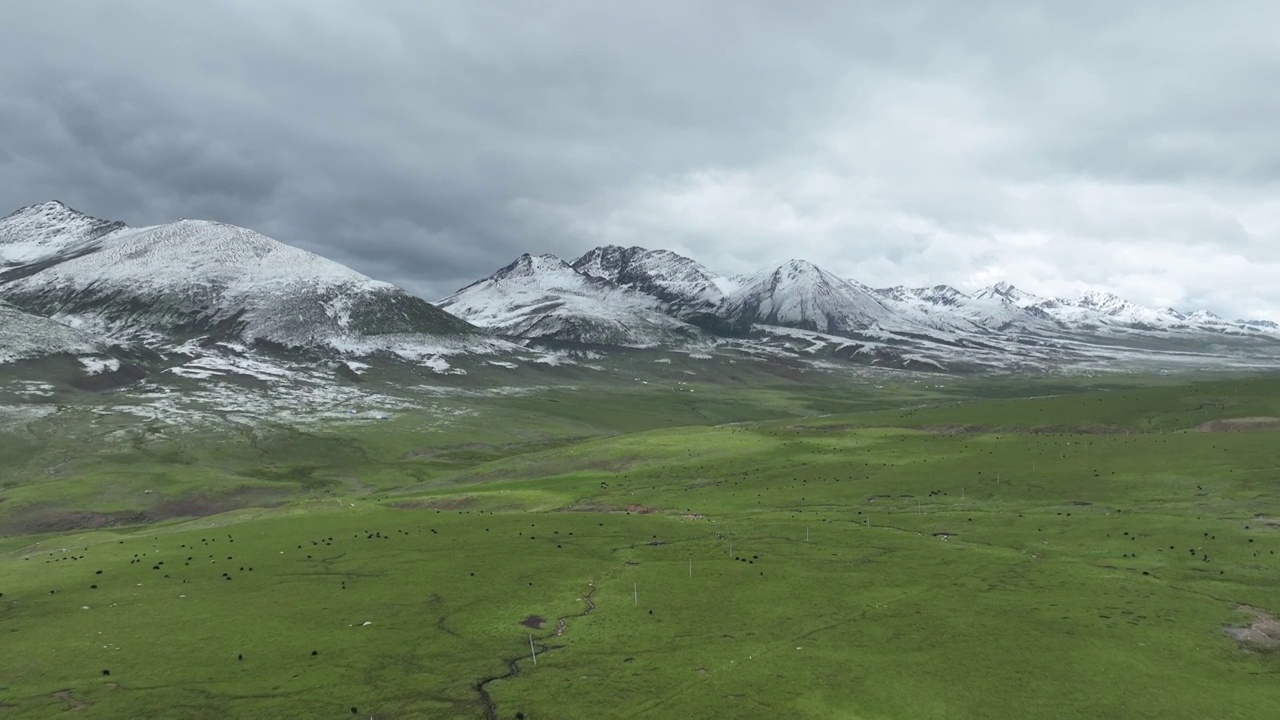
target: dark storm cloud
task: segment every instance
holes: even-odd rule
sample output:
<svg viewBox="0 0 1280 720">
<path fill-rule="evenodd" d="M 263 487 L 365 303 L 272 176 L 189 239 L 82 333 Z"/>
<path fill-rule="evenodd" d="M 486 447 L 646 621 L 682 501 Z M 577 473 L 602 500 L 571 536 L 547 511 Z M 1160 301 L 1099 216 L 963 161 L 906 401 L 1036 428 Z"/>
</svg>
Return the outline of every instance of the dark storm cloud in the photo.
<svg viewBox="0 0 1280 720">
<path fill-rule="evenodd" d="M 1280 210 L 1270 198 L 1280 177 L 1280 144 L 1269 123 L 1280 114 L 1280 63 L 1270 33 L 1280 14 L 1269 2 L 1034 2 L 808 3 L 796 10 L 779 3 L 473 3 L 293 1 L 195 3 L 42 1 L 10 7 L 0 30 L 0 203 L 8 208 L 56 197 L 93 214 L 141 225 L 197 216 L 248 226 L 436 298 L 529 251 L 575 255 L 602 241 L 672 247 L 728 273 L 799 254 L 873 284 L 950 282 L 967 287 L 1005 277 L 1045 293 L 1107 286 L 1145 302 L 1203 301 L 1222 313 L 1280 313 L 1280 297 L 1265 278 L 1280 267 Z M 1247 272 L 1227 294 L 1206 262 Z"/>
</svg>

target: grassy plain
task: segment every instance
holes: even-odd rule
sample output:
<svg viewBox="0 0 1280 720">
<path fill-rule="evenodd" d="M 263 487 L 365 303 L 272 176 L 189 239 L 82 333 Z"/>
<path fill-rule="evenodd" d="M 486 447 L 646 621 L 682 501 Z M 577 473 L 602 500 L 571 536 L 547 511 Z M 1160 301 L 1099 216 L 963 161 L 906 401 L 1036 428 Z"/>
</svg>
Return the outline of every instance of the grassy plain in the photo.
<svg viewBox="0 0 1280 720">
<path fill-rule="evenodd" d="M 1280 430 L 1267 420 L 1200 427 L 1222 418 L 1280 418 L 1280 378 L 1188 381 L 1184 379 L 1007 381 L 977 379 L 863 388 L 696 387 L 681 397 L 669 388 L 554 393 L 474 401 L 466 423 L 433 435 L 407 416 L 368 428 L 255 431 L 253 438 L 171 433 L 122 449 L 72 453 L 58 476 L 39 477 L 38 462 L 11 445 L 7 458 L 30 474 L 11 475 L 0 509 L 61 492 L 65 508 L 146 509 L 128 463 L 149 469 L 148 487 L 176 499 L 227 485 L 283 489 L 269 507 L 120 528 L 0 538 L 0 718 L 45 718 L 68 710 L 81 717 L 673 718 L 1259 718 L 1280 716 L 1280 654 L 1265 641 L 1242 643 L 1224 631 L 1280 609 Z"/>
</svg>

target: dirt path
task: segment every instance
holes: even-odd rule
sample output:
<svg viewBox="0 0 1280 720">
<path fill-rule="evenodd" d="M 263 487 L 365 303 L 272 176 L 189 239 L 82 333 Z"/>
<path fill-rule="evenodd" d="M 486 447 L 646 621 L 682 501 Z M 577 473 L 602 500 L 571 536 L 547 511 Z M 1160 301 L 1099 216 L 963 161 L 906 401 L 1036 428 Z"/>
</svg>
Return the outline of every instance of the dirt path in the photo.
<svg viewBox="0 0 1280 720">
<path fill-rule="evenodd" d="M 516 677 L 520 671 L 519 664 L 530 659 L 528 655 L 523 654 L 505 661 L 508 669 L 504 674 L 483 678 L 474 685 L 474 689 L 478 692 L 487 720 L 498 720 L 497 707 L 488 690 L 488 686 L 494 682 Z M 563 635 L 567 629 L 569 618 L 584 617 L 592 613 L 596 607 L 593 597 L 597 589 L 595 582 L 591 580 L 588 593 L 582 598 L 586 606 L 581 612 L 557 618 L 554 631 L 534 638 L 534 646 L 536 653 L 540 656 L 550 651 L 564 647 L 561 645 L 546 645 L 544 641 Z"/>
</svg>

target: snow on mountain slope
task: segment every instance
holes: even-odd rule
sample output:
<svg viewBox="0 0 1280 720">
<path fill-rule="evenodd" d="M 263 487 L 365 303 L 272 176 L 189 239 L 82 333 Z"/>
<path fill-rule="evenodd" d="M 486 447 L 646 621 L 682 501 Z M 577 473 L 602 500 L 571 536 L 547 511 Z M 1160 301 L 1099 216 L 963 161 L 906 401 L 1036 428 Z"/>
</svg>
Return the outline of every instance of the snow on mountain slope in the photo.
<svg viewBox="0 0 1280 720">
<path fill-rule="evenodd" d="M 974 293 L 973 297 L 990 300 L 999 299 L 1021 309 L 1048 319 L 1062 326 L 1087 330 L 1105 326 L 1126 324 L 1130 314 L 1136 314 L 1140 307 L 1107 293 L 1088 293 L 1080 299 L 1047 298 L 1023 291 L 1006 282 L 1000 282 Z"/>
<path fill-rule="evenodd" d="M 1100 291 L 1072 299 L 1043 298 L 1001 282 L 969 296 L 949 286 L 873 289 L 797 260 L 731 280 L 671 251 L 602 245 L 569 264 L 553 256 L 525 257 L 441 301 L 441 306 L 495 332 L 519 338 L 621 346 L 739 347 L 812 359 L 828 354 L 837 359 L 900 365 L 1035 367 L 1124 352 L 1269 353 L 1280 346 L 1280 326 L 1268 321 L 1230 321 L 1209 313 L 1147 308 Z M 90 353 L 85 369 L 110 365 L 92 359 L 95 350 L 128 340 L 147 362 L 166 362 L 182 354 L 190 367 L 168 375 L 212 378 L 203 351 L 181 349 L 239 346 L 248 359 L 233 373 L 263 380 L 283 375 L 240 371 L 268 355 L 258 350 L 284 347 L 326 349 L 347 355 L 391 354 L 443 373 L 465 373 L 449 355 L 506 353 L 527 358 L 533 350 L 508 343 L 390 284 L 373 280 L 341 265 L 242 228 L 218 223 L 186 220 L 156 227 L 134 228 L 93 218 L 53 202 L 24 208 L 0 220 L 0 299 L 13 303 L 0 316 L 0 359 L 64 352 Z"/>
<path fill-rule="evenodd" d="M 212 222 L 188 220 L 147 228 L 116 228 L 84 248 L 73 239 L 94 221 L 70 216 L 63 236 L 52 226 L 42 230 L 43 248 L 62 248 L 64 252 L 44 255 L 40 262 L 0 272 L 0 296 L 26 310 L 123 337 L 158 332 L 183 337 L 210 334 L 220 339 L 273 342 L 285 346 L 323 346 L 336 349 L 369 348 L 369 338 L 386 335 L 467 336 L 475 328 L 392 285 L 371 279 L 340 264 L 240 227 Z"/>
<path fill-rule="evenodd" d="M 1250 321 L 1229 320 L 1206 310 L 1197 310 L 1185 316 L 1185 324 L 1176 327 L 1181 328 L 1190 327 L 1203 333 L 1226 334 L 1232 335 L 1239 334 L 1255 335 L 1261 332 L 1268 334 L 1276 334 L 1276 329 L 1273 323 L 1269 329 L 1266 321 Z"/>
<path fill-rule="evenodd" d="M 1023 331 L 1037 328 L 1045 322 L 1042 318 L 1019 307 L 1004 296 L 997 293 L 969 296 L 950 286 L 940 285 L 926 288 L 908 288 L 901 286 L 875 290 L 877 294 L 885 298 L 903 322 L 934 329 L 973 333 Z"/>
<path fill-rule="evenodd" d="M 57 354 L 89 355 L 98 353 L 103 350 L 98 340 L 91 335 L 46 318 L 28 313 L 4 303 L 0 303 L 0 364 L 10 363 L 19 360 Z"/>
<path fill-rule="evenodd" d="M 1013 305 L 1024 309 L 1034 307 L 1047 301 L 1045 298 L 1026 292 L 1006 282 L 999 282 L 991 286 L 982 289 L 971 296 L 978 299 L 999 298 Z"/>
<path fill-rule="evenodd" d="M 1154 308 L 1140 305 L 1123 299 L 1109 292 L 1093 290 L 1085 292 L 1078 298 L 1046 298 L 1022 291 L 1007 283 L 1002 282 L 975 293 L 973 297 L 990 299 L 1001 298 L 1029 312 L 1052 320 L 1062 329 L 1081 331 L 1152 331 L 1166 334 L 1173 333 L 1256 334 L 1267 330 L 1267 322 L 1230 321 L 1203 310 L 1185 314 L 1172 308 Z"/>
<path fill-rule="evenodd" d="M 901 286 L 876 291 L 899 300 L 906 300 L 913 299 L 925 302 L 934 307 L 958 307 L 971 298 L 958 290 L 948 285 L 938 285 L 930 287 L 908 288 Z"/>
<path fill-rule="evenodd" d="M 543 338 L 570 342 L 632 346 L 648 346 L 673 343 L 682 344 L 702 339 L 702 333 L 696 328 L 666 314 L 661 300 L 604 279 L 583 274 L 553 255 L 530 256 L 526 254 L 487 278 L 464 288 L 438 302 L 439 307 L 501 335 L 525 338 Z"/>
<path fill-rule="evenodd" d="M 684 320 L 714 313 L 725 299 L 726 279 L 716 275 L 697 262 L 671 251 L 609 245 L 594 248 L 571 263 L 574 269 L 588 276 L 605 279 L 659 299 L 666 304 L 668 313 Z"/>
<path fill-rule="evenodd" d="M 1132 326 L 1146 326 L 1154 328 L 1168 328 L 1185 323 L 1187 316 L 1171 308 L 1151 308 L 1127 301 L 1111 293 L 1099 291 L 1088 291 L 1075 301 L 1075 305 L 1092 310 L 1103 316 L 1111 319 L 1117 323 Z"/>
<path fill-rule="evenodd" d="M 124 227 L 123 223 L 100 220 L 71 209 L 56 200 L 22 208 L 0 219 L 0 269 L 13 266 L 38 262 L 58 255 L 82 250 L 104 235 Z"/>
<path fill-rule="evenodd" d="M 1191 322 L 1198 323 L 1223 323 L 1227 322 L 1224 318 L 1206 310 L 1197 310 L 1187 315 L 1186 319 Z"/>
<path fill-rule="evenodd" d="M 571 342 L 633 346 L 648 346 L 665 343 L 685 343 L 702 337 L 698 330 L 664 314 L 657 299 L 578 272 L 553 255 L 531 256 L 526 254 L 488 278 L 473 284 L 440 301 L 440 307 L 499 334 L 524 338 L 543 338 Z"/>
<path fill-rule="evenodd" d="M 1249 329 L 1261 332 L 1280 333 L 1280 324 L 1273 321 L 1265 320 L 1237 320 L 1236 322 Z"/>
<path fill-rule="evenodd" d="M 732 328 L 744 331 L 754 324 L 773 325 L 805 329 L 836 335 L 864 331 L 879 324 L 893 321 L 896 315 L 870 288 L 835 276 L 806 261 L 792 260 L 777 267 L 734 278 L 737 286 L 728 296 L 718 312 Z"/>
</svg>

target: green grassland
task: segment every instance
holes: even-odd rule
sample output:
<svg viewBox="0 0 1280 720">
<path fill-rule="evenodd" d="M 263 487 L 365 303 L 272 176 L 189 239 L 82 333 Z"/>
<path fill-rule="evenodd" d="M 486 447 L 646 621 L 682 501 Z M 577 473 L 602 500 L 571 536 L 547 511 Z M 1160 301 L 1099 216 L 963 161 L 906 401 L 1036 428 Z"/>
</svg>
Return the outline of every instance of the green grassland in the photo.
<svg viewBox="0 0 1280 720">
<path fill-rule="evenodd" d="M 15 440 L 0 451 L 13 468 L 0 508 L 110 510 L 154 509 L 156 492 L 174 499 L 244 487 L 249 508 L 145 525 L 0 537 L 0 718 L 90 717 L 663 718 L 1264 718 L 1280 716 L 1280 651 L 1224 632 L 1280 610 L 1280 435 L 1273 422 L 1204 425 L 1228 418 L 1280 418 L 1280 378 L 1257 376 L 1233 379 L 953 379 L 839 386 L 696 386 L 682 397 L 667 387 L 562 390 L 465 401 L 471 413 L 445 430 L 409 414 L 371 427 L 259 428 L 246 435 L 163 431 L 126 444 L 55 439 L 25 455 Z M 118 429 L 63 420 L 76 432 L 108 436 Z"/>
<path fill-rule="evenodd" d="M 486 461 L 593 438 L 665 427 L 694 426 L 885 407 L 946 398 L 933 379 L 891 374 L 876 384 L 819 376 L 790 381 L 729 373 L 720 365 L 713 381 L 679 381 L 651 373 L 646 381 L 585 382 L 573 377 L 575 384 L 536 386 L 521 393 L 485 394 L 485 388 L 445 388 L 462 392 L 430 398 L 419 409 L 397 410 L 380 422 L 249 423 L 229 412 L 215 422 L 184 426 L 119 411 L 119 405 L 138 405 L 127 392 L 85 393 L 63 385 L 42 407 L 46 412 L 0 428 L 0 535 L 66 529 L 127 521 L 153 521 L 244 506 L 340 494 L 364 495 L 421 483 Z M 0 405 L 23 402 L 0 392 Z M 386 378 L 409 385 L 413 376 Z"/>
</svg>

